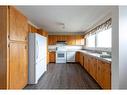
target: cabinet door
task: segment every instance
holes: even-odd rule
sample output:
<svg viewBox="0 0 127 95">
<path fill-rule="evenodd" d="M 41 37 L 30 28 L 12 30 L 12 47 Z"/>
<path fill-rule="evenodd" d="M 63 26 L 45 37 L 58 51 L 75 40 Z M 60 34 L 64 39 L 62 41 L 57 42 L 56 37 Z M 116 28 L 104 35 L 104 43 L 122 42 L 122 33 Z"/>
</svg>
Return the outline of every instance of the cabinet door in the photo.
<svg viewBox="0 0 127 95">
<path fill-rule="evenodd" d="M 43 36 L 47 37 L 48 36 L 48 32 L 43 30 Z"/>
<path fill-rule="evenodd" d="M 28 71 L 28 66 L 27 57 L 27 53 L 26 44 L 18 43 L 10 43 L 10 59 L 9 74 L 9 80 L 10 78 L 9 85 L 10 89 L 20 89 L 24 87 L 25 87 L 26 83 L 27 85 Z"/>
<path fill-rule="evenodd" d="M 96 80 L 97 76 L 97 60 L 98 59 L 94 58 L 92 60 L 92 75 L 95 80 Z"/>
<path fill-rule="evenodd" d="M 87 56 L 88 60 L 87 65 L 87 70 L 90 74 L 90 71 L 91 67 L 90 69 L 91 64 L 91 60 L 90 56 Z"/>
<path fill-rule="evenodd" d="M 78 35 L 77 34 L 75 38 L 76 42 L 75 41 L 76 45 L 80 45 L 80 36 Z"/>
<path fill-rule="evenodd" d="M 65 35 L 63 35 L 63 40 L 67 42 L 67 36 Z"/>
<path fill-rule="evenodd" d="M 83 62 L 83 57 L 81 52 L 80 54 L 80 63 L 82 66 Z"/>
<path fill-rule="evenodd" d="M 76 40 L 75 44 L 78 45 L 84 45 L 84 37 L 81 35 L 76 35 L 75 38 L 75 42 Z"/>
<path fill-rule="evenodd" d="M 85 53 L 84 55 L 84 67 L 86 70 L 86 65 L 87 59 Z"/>
<path fill-rule="evenodd" d="M 48 38 L 48 43 L 49 45 L 53 45 L 53 42 L 54 40 L 52 35 L 49 35 Z"/>
<path fill-rule="evenodd" d="M 56 58 L 55 55 L 56 57 L 55 52 L 49 52 L 49 62 L 55 62 Z"/>
<path fill-rule="evenodd" d="M 94 58 L 90 56 L 90 62 L 89 67 L 91 76 L 93 77 L 93 72 L 94 66 L 93 68 L 94 64 L 93 66 Z"/>
<path fill-rule="evenodd" d="M 10 20 L 9 22 L 10 24 L 9 23 L 10 27 L 9 25 L 10 31 L 10 35 L 9 33 L 10 38 L 9 36 L 10 40 L 23 41 L 27 40 L 28 26 L 26 17 L 25 17 L 13 7 L 9 7 L 10 11 L 9 15 L 10 13 L 9 17 L 10 17 L 9 21 Z"/>
<path fill-rule="evenodd" d="M 75 35 L 70 36 L 73 38 L 71 38 L 72 40 L 72 45 L 75 45 L 76 44 Z"/>
<path fill-rule="evenodd" d="M 97 67 L 97 81 L 102 88 L 104 87 L 104 69 L 105 63 L 102 61 L 98 60 Z"/>
<path fill-rule="evenodd" d="M 84 61 L 85 59 L 85 65 L 84 66 L 87 71 L 88 71 L 88 61 L 89 63 L 88 55 L 85 55 Z"/>
<path fill-rule="evenodd" d="M 84 40 L 84 36 L 81 36 L 80 45 L 84 45 L 85 44 Z"/>
<path fill-rule="evenodd" d="M 109 63 L 105 63 L 105 65 L 104 69 L 105 67 L 104 72 L 104 89 L 111 89 L 111 64 Z"/>
<path fill-rule="evenodd" d="M 75 36 L 71 35 L 69 36 L 68 37 L 68 45 L 75 45 Z"/>
<path fill-rule="evenodd" d="M 52 36 L 53 44 L 54 45 L 56 45 L 57 40 L 57 36 L 53 35 L 55 36 Z"/>
<path fill-rule="evenodd" d="M 76 62 L 80 62 L 80 52 L 76 52 L 76 59 L 75 57 L 76 61 Z"/>
</svg>

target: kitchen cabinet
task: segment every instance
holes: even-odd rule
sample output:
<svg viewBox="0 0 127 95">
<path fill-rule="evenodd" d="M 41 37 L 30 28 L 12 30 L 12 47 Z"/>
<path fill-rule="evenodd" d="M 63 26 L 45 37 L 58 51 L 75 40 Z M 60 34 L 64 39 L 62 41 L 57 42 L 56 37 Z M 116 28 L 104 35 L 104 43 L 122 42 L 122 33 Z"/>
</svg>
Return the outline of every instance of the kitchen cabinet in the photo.
<svg viewBox="0 0 127 95">
<path fill-rule="evenodd" d="M 103 87 L 104 75 L 104 62 L 103 62 L 99 60 L 98 59 L 97 68 L 97 82 L 99 83 L 101 87 Z"/>
<path fill-rule="evenodd" d="M 67 62 L 75 62 L 75 56 L 76 52 L 74 51 L 67 51 Z"/>
<path fill-rule="evenodd" d="M 88 54 L 80 52 L 76 52 L 76 59 L 78 63 L 79 61 L 81 65 L 85 67 L 83 68 L 87 70 L 86 71 L 94 78 L 92 79 L 95 79 L 98 84 L 104 89 L 111 89 L 111 63 L 108 63 L 97 58 Z M 78 57 L 79 55 L 80 57 L 80 58 Z"/>
<path fill-rule="evenodd" d="M 84 37 L 81 35 L 76 35 L 75 38 L 76 39 L 75 42 L 76 45 L 84 45 Z"/>
<path fill-rule="evenodd" d="M 0 6 L 0 42 L 1 43 L 0 48 L 0 89 L 21 89 L 25 87 L 26 84 L 27 86 L 28 70 L 28 60 L 27 62 L 28 54 L 27 48 L 28 46 L 27 42 L 28 36 L 28 23 L 27 18 L 23 15 L 17 10 L 13 7 L 7 6 Z"/>
<path fill-rule="evenodd" d="M 50 45 L 55 45 L 56 43 L 56 41 L 66 41 L 68 45 L 84 45 L 84 39 L 82 35 L 49 35 L 48 38 L 49 42 L 47 43 Z"/>
<path fill-rule="evenodd" d="M 14 89 L 19 89 L 23 87 L 25 87 L 26 83 L 27 85 L 28 70 L 28 66 L 27 61 L 28 63 L 27 56 L 27 44 L 17 43 L 10 43 L 9 52 L 10 50 L 10 57 L 9 55 L 10 63 L 9 72 L 10 76 L 9 74 L 10 78 L 9 76 L 10 79 L 9 84 L 10 82 L 9 88 Z"/>
<path fill-rule="evenodd" d="M 87 56 L 88 61 L 87 64 L 87 70 L 90 74 L 90 58 L 91 57 Z"/>
<path fill-rule="evenodd" d="M 88 63 L 87 68 L 89 69 L 87 69 L 91 76 L 96 80 L 97 74 L 96 76 L 97 72 L 97 59 L 95 57 L 89 56 L 86 58 L 88 59 Z"/>
<path fill-rule="evenodd" d="M 87 55 L 84 54 L 84 68 L 87 69 L 88 63 Z"/>
<path fill-rule="evenodd" d="M 18 11 L 13 7 L 9 7 L 9 21 L 10 19 L 9 24 L 9 28 L 10 32 L 9 30 L 9 36 L 10 40 L 23 41 L 27 40 L 28 26 L 27 22 L 27 18 L 24 16 Z"/>
<path fill-rule="evenodd" d="M 97 64 L 98 60 L 97 59 L 93 57 L 92 61 L 91 59 L 92 66 L 91 69 L 93 70 L 91 70 L 93 78 L 96 80 L 97 78 Z"/>
<path fill-rule="evenodd" d="M 76 62 L 80 62 L 80 52 L 76 52 L 75 58 L 76 60 Z"/>
<path fill-rule="evenodd" d="M 104 88 L 107 89 L 111 89 L 111 64 L 105 64 L 104 67 Z"/>
<path fill-rule="evenodd" d="M 38 29 L 37 32 L 38 34 L 43 35 L 43 30 L 42 29 Z"/>
<path fill-rule="evenodd" d="M 84 66 L 84 58 L 83 53 L 80 53 L 80 61 L 79 61 L 82 66 Z"/>
<path fill-rule="evenodd" d="M 48 37 L 48 32 L 46 32 L 46 31 L 42 29 L 38 29 L 37 32 L 39 34 L 43 36 Z"/>
<path fill-rule="evenodd" d="M 56 61 L 56 53 L 54 52 L 49 52 L 49 63 L 55 63 Z"/>
<path fill-rule="evenodd" d="M 44 30 L 43 31 L 43 36 L 48 37 L 48 32 Z"/>
<path fill-rule="evenodd" d="M 68 43 L 67 41 L 68 45 L 75 45 L 75 36 L 68 36 L 68 41 L 67 39 Z"/>
<path fill-rule="evenodd" d="M 28 32 L 31 33 L 37 33 L 38 31 L 39 30 L 30 24 L 28 24 Z"/>
<path fill-rule="evenodd" d="M 52 35 L 48 35 L 48 44 L 51 45 L 55 45 L 57 40 L 57 36 Z"/>
</svg>

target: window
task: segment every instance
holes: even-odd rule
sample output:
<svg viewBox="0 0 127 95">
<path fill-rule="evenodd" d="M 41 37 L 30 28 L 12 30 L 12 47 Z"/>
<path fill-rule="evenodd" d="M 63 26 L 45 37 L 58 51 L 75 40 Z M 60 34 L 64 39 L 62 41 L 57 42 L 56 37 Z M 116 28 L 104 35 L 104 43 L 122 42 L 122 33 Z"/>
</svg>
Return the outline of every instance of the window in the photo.
<svg viewBox="0 0 127 95">
<path fill-rule="evenodd" d="M 86 37 L 86 47 L 91 47 L 104 48 L 111 48 L 112 42 L 112 28 L 109 28 L 109 29 L 98 32 L 96 34 L 90 35 Z"/>
<path fill-rule="evenodd" d="M 95 34 L 91 35 L 89 35 L 86 39 L 86 46 L 89 47 L 95 47 Z"/>
<path fill-rule="evenodd" d="M 112 42 L 111 44 L 112 40 L 111 42 L 112 36 L 112 31 L 111 33 L 112 29 L 110 27 L 109 29 L 99 32 L 96 34 L 96 47 L 107 48 L 111 48 L 111 46 Z"/>
</svg>

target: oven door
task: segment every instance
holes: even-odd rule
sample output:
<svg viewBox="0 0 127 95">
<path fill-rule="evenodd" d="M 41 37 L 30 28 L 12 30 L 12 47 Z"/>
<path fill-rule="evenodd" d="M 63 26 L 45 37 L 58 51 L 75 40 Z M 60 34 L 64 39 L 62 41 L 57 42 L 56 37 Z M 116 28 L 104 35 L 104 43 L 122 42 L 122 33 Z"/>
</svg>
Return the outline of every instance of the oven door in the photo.
<svg viewBox="0 0 127 95">
<path fill-rule="evenodd" d="M 64 51 L 57 51 L 56 54 L 56 63 L 66 63 L 66 52 Z"/>
</svg>

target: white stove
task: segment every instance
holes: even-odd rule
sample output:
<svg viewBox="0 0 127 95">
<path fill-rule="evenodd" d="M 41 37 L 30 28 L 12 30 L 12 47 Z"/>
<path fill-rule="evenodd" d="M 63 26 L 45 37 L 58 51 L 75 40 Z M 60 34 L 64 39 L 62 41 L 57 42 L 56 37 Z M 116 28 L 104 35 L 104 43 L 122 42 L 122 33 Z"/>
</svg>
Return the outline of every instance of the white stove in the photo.
<svg viewBox="0 0 127 95">
<path fill-rule="evenodd" d="M 66 63 L 67 59 L 66 61 L 66 50 L 65 46 L 58 46 L 56 50 L 56 63 Z"/>
</svg>

